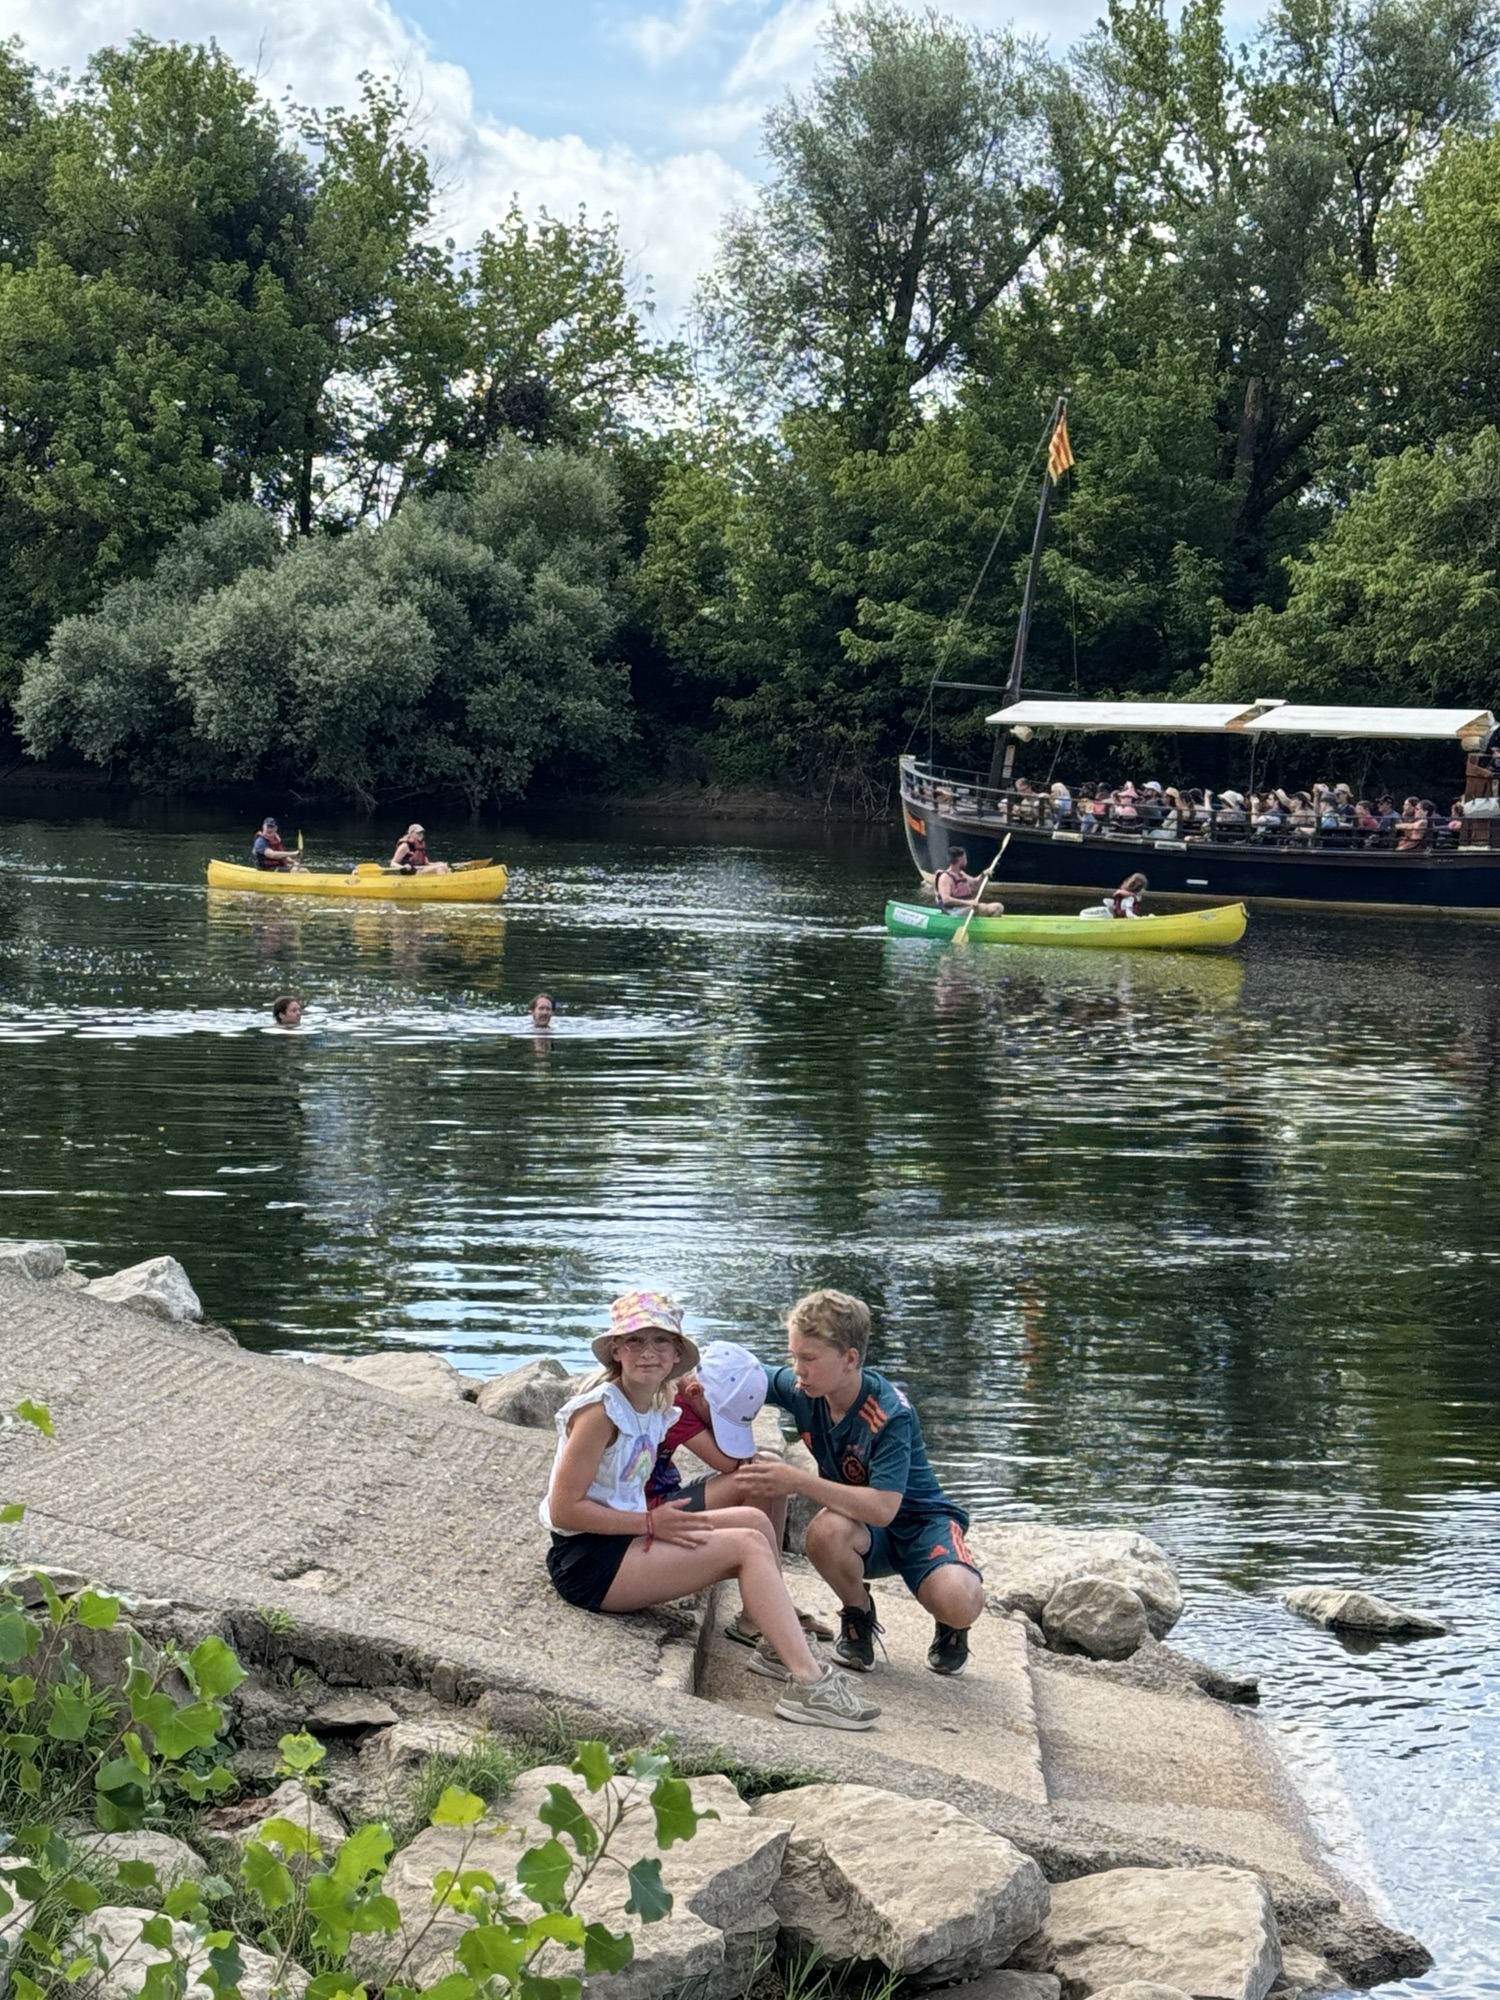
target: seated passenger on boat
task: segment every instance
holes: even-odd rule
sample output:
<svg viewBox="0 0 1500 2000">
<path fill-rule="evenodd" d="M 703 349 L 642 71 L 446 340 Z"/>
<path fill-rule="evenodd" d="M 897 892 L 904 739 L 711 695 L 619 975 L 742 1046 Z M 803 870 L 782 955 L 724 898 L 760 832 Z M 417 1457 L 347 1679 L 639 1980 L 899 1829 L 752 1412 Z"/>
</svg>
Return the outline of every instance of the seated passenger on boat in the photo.
<svg viewBox="0 0 1500 2000">
<path fill-rule="evenodd" d="M 420 823 L 411 823 L 394 851 L 390 867 L 404 873 L 451 873 L 449 864 L 429 859 L 425 843 L 425 829 Z"/>
<path fill-rule="evenodd" d="M 283 846 L 276 819 L 268 816 L 264 819 L 252 845 L 251 853 L 252 865 L 261 870 L 289 870 L 299 866 L 297 854 Z"/>
<path fill-rule="evenodd" d="M 935 892 L 940 910 L 964 912 L 974 908 L 982 916 L 997 916 L 1003 914 L 1004 906 L 998 899 L 979 900 L 980 880 L 968 874 L 966 849 L 950 845 L 948 865 L 935 878 Z"/>
<path fill-rule="evenodd" d="M 1119 887 L 1105 896 L 1104 906 L 1110 916 L 1116 918 L 1134 918 L 1144 915 L 1141 905 L 1148 886 L 1148 879 L 1144 874 L 1136 872 L 1127 876 Z"/>
</svg>

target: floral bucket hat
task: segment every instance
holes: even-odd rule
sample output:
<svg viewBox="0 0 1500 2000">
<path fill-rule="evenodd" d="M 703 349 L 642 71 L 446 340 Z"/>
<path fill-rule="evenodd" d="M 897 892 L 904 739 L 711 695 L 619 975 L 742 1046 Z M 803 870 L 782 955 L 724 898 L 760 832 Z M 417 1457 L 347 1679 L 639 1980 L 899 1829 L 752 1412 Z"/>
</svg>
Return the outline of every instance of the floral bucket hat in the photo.
<svg viewBox="0 0 1500 2000">
<path fill-rule="evenodd" d="M 642 1290 L 621 1295 L 612 1302 L 610 1327 L 592 1340 L 592 1352 L 601 1366 L 609 1365 L 611 1343 L 623 1335 L 648 1330 L 662 1330 L 674 1335 L 679 1357 L 671 1372 L 675 1378 L 697 1367 L 699 1360 L 698 1347 L 683 1333 L 680 1311 L 671 1299 L 659 1292 Z"/>
</svg>

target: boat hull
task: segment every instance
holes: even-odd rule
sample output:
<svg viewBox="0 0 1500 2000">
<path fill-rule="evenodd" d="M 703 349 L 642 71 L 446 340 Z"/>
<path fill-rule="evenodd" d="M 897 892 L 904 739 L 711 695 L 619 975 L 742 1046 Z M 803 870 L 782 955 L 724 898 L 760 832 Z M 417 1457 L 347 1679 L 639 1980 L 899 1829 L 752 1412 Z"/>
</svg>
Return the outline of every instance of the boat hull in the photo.
<svg viewBox="0 0 1500 2000">
<path fill-rule="evenodd" d="M 1349 850 L 1296 850 L 1208 842 L 1166 843 L 1147 837 L 1065 834 L 1017 825 L 993 878 L 997 890 L 1049 887 L 1103 893 L 1137 870 L 1147 875 L 1153 900 L 1166 896 L 1199 902 L 1257 902 L 1500 915 L 1500 849 L 1472 848 L 1440 853 Z M 970 873 L 980 874 L 994 857 L 1004 830 L 972 818 L 943 814 L 904 798 L 901 812 L 914 865 L 929 880 L 946 865 L 949 846 L 965 847 Z"/>
<path fill-rule="evenodd" d="M 303 896 L 419 904 L 495 902 L 505 893 L 509 873 L 504 865 L 432 875 L 328 873 L 306 870 L 288 871 L 266 870 L 214 860 L 206 865 L 209 888 L 278 896 Z"/>
<path fill-rule="evenodd" d="M 1037 914 L 972 917 L 963 936 L 974 942 L 1096 950 L 1195 950 L 1227 947 L 1239 942 L 1247 926 L 1244 905 L 1236 905 L 1123 919 Z M 897 936 L 951 939 L 964 927 L 964 915 L 917 904 L 889 902 L 884 913 L 887 929 Z"/>
</svg>

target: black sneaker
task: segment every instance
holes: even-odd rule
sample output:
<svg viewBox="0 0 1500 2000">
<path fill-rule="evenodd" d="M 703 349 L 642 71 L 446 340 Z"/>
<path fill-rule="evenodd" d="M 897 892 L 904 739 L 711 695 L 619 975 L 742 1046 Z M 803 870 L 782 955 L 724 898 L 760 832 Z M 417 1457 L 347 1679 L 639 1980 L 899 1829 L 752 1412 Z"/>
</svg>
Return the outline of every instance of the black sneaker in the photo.
<svg viewBox="0 0 1500 2000">
<path fill-rule="evenodd" d="M 865 1607 L 842 1607 L 840 1615 L 840 1635 L 834 1647 L 835 1656 L 840 1664 L 851 1671 L 866 1672 L 873 1668 L 875 1660 L 874 1643 L 883 1630 L 877 1619 L 873 1600 L 868 1600 Z"/>
<path fill-rule="evenodd" d="M 930 1671 L 943 1676 L 956 1676 L 964 1672 L 969 1660 L 968 1632 L 936 1621 L 934 1638 L 927 1655 L 927 1665 Z"/>
</svg>

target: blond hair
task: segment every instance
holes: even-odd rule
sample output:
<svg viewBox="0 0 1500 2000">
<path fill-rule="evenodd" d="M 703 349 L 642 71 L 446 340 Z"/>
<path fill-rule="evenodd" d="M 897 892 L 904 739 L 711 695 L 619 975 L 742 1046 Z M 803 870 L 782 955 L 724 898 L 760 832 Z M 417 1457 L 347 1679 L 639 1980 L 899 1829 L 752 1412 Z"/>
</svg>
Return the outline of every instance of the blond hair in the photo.
<svg viewBox="0 0 1500 2000">
<path fill-rule="evenodd" d="M 818 1339 L 842 1351 L 855 1350 L 862 1364 L 867 1354 L 871 1331 L 870 1311 L 861 1299 L 837 1289 L 823 1288 L 803 1296 L 790 1308 L 786 1323 L 788 1332 Z"/>
</svg>

